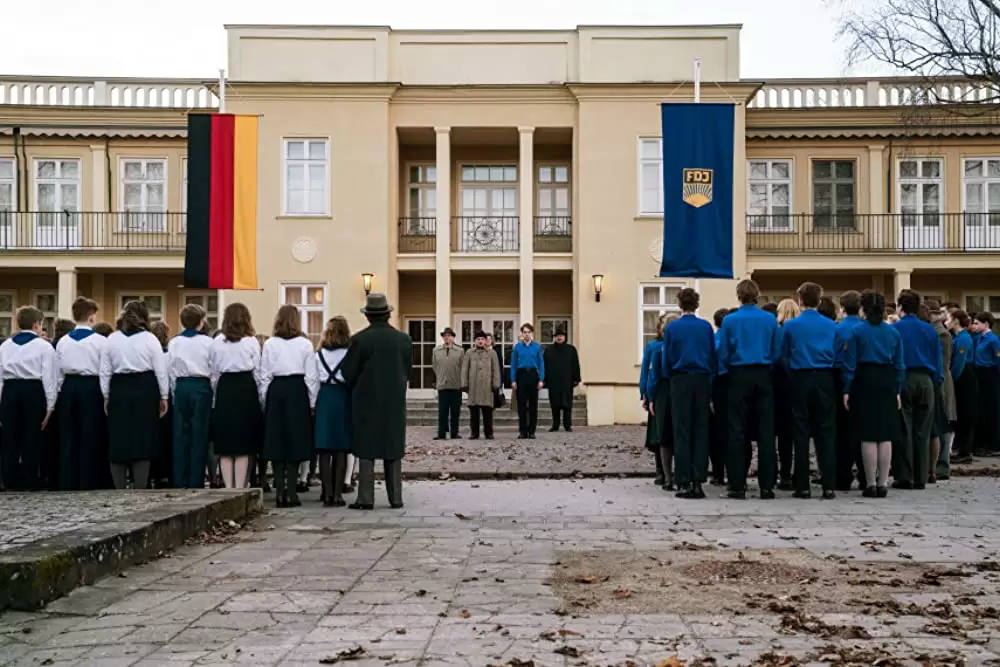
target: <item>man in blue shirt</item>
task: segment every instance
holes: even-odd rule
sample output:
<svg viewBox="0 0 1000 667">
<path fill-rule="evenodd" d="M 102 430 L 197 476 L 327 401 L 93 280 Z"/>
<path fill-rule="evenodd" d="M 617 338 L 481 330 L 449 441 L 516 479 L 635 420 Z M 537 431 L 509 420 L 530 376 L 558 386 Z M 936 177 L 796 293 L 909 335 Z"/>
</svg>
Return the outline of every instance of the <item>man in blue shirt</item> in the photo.
<svg viewBox="0 0 1000 667">
<path fill-rule="evenodd" d="M 922 300 L 918 292 L 907 289 L 900 291 L 897 302 L 902 318 L 893 325 L 902 337 L 904 359 L 907 371 L 905 385 L 900 398 L 903 426 L 902 446 L 893 448 L 893 487 L 899 489 L 924 489 L 929 478 L 931 430 L 935 407 L 934 385 L 942 383 L 942 350 L 937 334 L 932 325 L 921 320 L 917 314 Z"/>
<path fill-rule="evenodd" d="M 837 426 L 835 488 L 839 491 L 851 491 L 854 475 L 852 468 L 856 465 L 859 488 L 863 490 L 867 488 L 860 442 L 854 436 L 850 424 L 848 412 L 842 401 L 837 400 Z M 853 330 L 860 322 L 861 296 L 859 292 L 851 290 L 843 293 L 839 299 L 843 317 L 836 328 L 835 385 L 836 396 L 840 396 L 844 393 L 841 378 L 844 365 L 844 356 Z"/>
<path fill-rule="evenodd" d="M 746 443 L 749 418 L 754 415 L 757 425 L 758 463 L 758 479 L 761 499 L 773 499 L 776 473 L 776 457 L 774 437 L 773 387 L 771 381 L 771 367 L 780 354 L 778 328 L 776 318 L 757 307 L 759 288 L 753 280 L 743 280 L 737 286 L 737 297 L 742 306 L 723 320 L 719 338 L 718 353 L 719 368 L 725 368 L 729 376 L 727 403 L 729 440 L 728 445 L 728 462 L 729 480 L 727 497 L 734 499 L 746 499 L 747 456 Z"/>
<path fill-rule="evenodd" d="M 519 439 L 534 439 L 537 425 L 538 394 L 543 385 L 545 374 L 542 347 L 533 340 L 533 327 L 529 322 L 521 326 L 521 340 L 513 347 L 510 368 L 512 387 L 516 392 L 519 424 Z"/>
<path fill-rule="evenodd" d="M 835 499 L 836 433 L 836 418 L 834 374 L 836 339 L 836 323 L 816 311 L 824 292 L 820 285 L 806 281 L 797 289 L 797 299 L 802 310 L 800 315 L 784 323 L 781 337 L 781 359 L 789 374 L 789 403 L 793 423 L 794 457 L 793 481 L 795 498 L 810 498 L 809 460 L 809 440 L 813 438 L 822 481 L 824 499 Z"/>
<path fill-rule="evenodd" d="M 992 312 L 984 311 L 973 316 L 972 328 L 976 335 L 973 359 L 978 383 L 979 395 L 979 406 L 978 421 L 975 436 L 976 446 L 980 455 L 993 455 L 1000 447 L 1000 386 L 1000 340 L 993 331 L 995 320 Z"/>
<path fill-rule="evenodd" d="M 661 371 L 663 376 L 670 376 L 671 417 L 673 429 L 676 468 L 677 496 L 683 498 L 704 498 L 703 483 L 707 480 L 709 425 L 712 377 L 717 369 L 714 335 L 712 325 L 694 315 L 700 303 L 700 295 L 692 288 L 683 288 L 677 295 L 683 315 L 664 330 Z"/>
</svg>

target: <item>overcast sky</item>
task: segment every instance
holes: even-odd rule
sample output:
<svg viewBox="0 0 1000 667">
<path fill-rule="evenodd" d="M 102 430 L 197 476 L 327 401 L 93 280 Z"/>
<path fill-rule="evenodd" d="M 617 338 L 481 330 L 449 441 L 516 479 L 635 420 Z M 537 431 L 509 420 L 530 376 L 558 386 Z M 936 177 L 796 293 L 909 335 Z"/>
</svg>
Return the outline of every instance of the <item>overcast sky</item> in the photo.
<svg viewBox="0 0 1000 667">
<path fill-rule="evenodd" d="M 835 39 L 836 15 L 830 5 L 837 0 L 155 0 L 58 0 L 32 1 L 2 0 L 3 10 L 0 20 L 0 74 L 160 77 L 214 77 L 226 63 L 225 23 L 389 25 L 394 28 L 424 29 L 445 28 L 565 29 L 581 24 L 683 24 L 738 23 L 743 25 L 741 45 L 742 77 L 757 79 L 785 77 L 826 77 L 846 75 L 842 47 Z"/>
</svg>

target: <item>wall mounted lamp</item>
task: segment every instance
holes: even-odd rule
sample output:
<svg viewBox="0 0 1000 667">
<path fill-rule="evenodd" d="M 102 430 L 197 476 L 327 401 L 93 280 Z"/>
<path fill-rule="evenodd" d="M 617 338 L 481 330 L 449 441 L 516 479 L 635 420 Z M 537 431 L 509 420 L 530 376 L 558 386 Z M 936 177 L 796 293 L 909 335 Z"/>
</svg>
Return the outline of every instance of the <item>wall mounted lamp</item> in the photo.
<svg viewBox="0 0 1000 667">
<path fill-rule="evenodd" d="M 592 277 L 593 281 L 593 285 L 595 297 L 595 302 L 600 302 L 601 298 L 601 294 L 603 289 L 603 284 L 604 274 L 594 274 Z"/>
<path fill-rule="evenodd" d="M 364 290 L 367 296 L 371 293 L 372 289 L 372 282 L 375 274 L 369 273 L 362 273 L 363 285 Z"/>
</svg>

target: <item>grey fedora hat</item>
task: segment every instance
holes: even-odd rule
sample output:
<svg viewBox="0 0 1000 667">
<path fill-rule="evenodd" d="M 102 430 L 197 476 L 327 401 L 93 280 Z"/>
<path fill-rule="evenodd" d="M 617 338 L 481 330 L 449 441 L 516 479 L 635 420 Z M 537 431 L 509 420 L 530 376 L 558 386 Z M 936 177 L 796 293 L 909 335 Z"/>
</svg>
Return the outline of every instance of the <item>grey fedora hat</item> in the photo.
<svg viewBox="0 0 1000 667">
<path fill-rule="evenodd" d="M 373 293 L 367 296 L 366 305 L 360 310 L 364 314 L 385 314 L 393 311 L 393 307 L 389 305 L 385 294 L 379 293 Z"/>
</svg>

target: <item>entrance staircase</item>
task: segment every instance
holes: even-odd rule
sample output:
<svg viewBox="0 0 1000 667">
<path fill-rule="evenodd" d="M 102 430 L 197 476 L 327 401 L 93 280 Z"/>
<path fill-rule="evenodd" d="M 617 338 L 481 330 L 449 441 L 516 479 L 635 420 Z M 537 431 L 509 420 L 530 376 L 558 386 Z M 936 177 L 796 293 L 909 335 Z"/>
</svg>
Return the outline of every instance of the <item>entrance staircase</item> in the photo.
<svg viewBox="0 0 1000 667">
<path fill-rule="evenodd" d="M 437 426 L 437 403 L 435 399 L 407 399 L 407 426 Z M 494 431 L 499 432 L 517 432 L 517 412 L 511 409 L 509 397 L 507 404 L 503 407 L 496 410 L 494 414 Z M 587 405 L 585 396 L 579 396 L 574 400 L 572 418 L 574 427 L 581 427 L 587 425 Z M 551 413 L 547 399 L 540 399 L 539 404 L 539 417 L 538 432 L 547 430 L 551 424 Z M 460 428 L 463 436 L 468 436 L 469 420 L 469 414 L 468 409 L 463 400 Z"/>
</svg>

